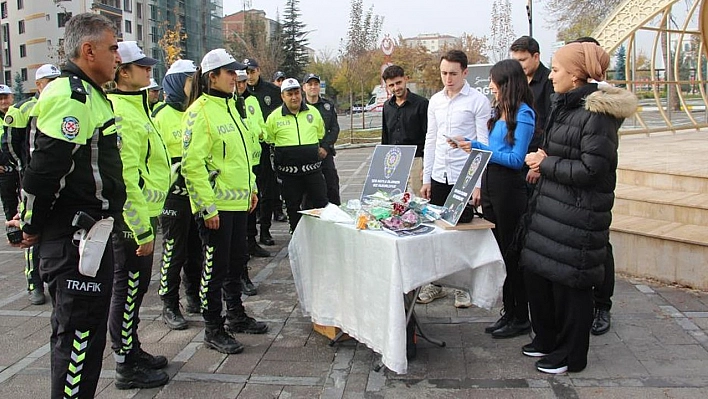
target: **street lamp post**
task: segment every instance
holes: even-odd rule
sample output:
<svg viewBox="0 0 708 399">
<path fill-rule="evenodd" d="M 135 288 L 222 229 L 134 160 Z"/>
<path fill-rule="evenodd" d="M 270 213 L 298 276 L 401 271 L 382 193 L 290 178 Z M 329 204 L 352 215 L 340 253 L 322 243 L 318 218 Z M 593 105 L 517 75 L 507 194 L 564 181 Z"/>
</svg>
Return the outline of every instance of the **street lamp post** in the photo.
<svg viewBox="0 0 708 399">
<path fill-rule="evenodd" d="M 529 28 L 529 36 L 533 38 L 533 24 L 532 20 L 533 12 L 533 0 L 527 0 L 527 4 L 526 7 L 528 20 Z"/>
</svg>

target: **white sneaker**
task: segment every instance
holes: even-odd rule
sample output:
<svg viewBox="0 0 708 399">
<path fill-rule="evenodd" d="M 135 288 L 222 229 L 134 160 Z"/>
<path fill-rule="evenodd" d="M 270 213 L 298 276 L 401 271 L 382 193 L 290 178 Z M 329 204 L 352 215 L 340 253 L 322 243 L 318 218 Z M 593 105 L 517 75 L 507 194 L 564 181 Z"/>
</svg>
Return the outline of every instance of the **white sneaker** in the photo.
<svg viewBox="0 0 708 399">
<path fill-rule="evenodd" d="M 416 302 L 422 304 L 426 304 L 432 302 L 433 300 L 445 297 L 447 294 L 444 290 L 442 286 L 438 286 L 431 284 L 429 284 L 424 287 L 420 291 Z"/>
<path fill-rule="evenodd" d="M 469 293 L 466 291 L 459 290 L 455 290 L 454 294 L 455 298 L 454 306 L 457 308 L 468 308 L 472 306 L 471 299 Z"/>
</svg>

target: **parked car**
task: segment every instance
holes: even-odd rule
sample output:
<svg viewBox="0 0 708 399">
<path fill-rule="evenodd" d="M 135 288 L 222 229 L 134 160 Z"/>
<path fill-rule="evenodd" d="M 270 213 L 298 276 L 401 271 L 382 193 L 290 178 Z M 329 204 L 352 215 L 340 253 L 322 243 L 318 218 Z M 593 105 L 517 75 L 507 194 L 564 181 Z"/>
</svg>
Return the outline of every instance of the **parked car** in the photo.
<svg viewBox="0 0 708 399">
<path fill-rule="evenodd" d="M 361 104 L 354 104 L 351 108 L 351 112 L 354 113 L 360 113 L 364 111 L 364 106 Z"/>
</svg>

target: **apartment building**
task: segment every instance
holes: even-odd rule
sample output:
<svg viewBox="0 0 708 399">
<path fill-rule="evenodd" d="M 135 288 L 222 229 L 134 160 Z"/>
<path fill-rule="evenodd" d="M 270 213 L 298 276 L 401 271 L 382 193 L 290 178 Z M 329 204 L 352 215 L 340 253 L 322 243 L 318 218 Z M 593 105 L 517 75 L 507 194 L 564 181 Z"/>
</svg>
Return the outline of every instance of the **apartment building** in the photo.
<svg viewBox="0 0 708 399">
<path fill-rule="evenodd" d="M 34 75 L 38 67 L 47 62 L 58 64 L 64 62 L 62 47 L 65 22 L 73 15 L 85 12 L 97 12 L 114 21 L 119 33 L 119 40 L 136 40 L 148 55 L 161 60 L 152 73 L 159 82 L 166 71 L 163 52 L 158 43 L 166 29 L 174 29 L 177 21 L 181 22 L 182 30 L 187 36 L 183 45 L 184 52 L 183 57 L 198 60 L 208 51 L 223 45 L 221 22 L 223 15 L 223 0 L 0 0 L 0 81 L 14 88 L 17 73 L 21 77 L 25 93 L 35 92 Z"/>
</svg>

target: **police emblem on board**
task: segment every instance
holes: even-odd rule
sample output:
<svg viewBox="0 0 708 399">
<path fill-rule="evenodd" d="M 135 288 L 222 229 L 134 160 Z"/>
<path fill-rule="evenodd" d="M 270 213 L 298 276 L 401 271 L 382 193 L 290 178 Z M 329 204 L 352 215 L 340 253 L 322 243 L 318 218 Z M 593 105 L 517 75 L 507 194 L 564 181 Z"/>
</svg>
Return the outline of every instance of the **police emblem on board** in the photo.
<svg viewBox="0 0 708 399">
<path fill-rule="evenodd" d="M 394 147 L 389 150 L 386 155 L 384 159 L 384 172 L 387 179 L 391 177 L 397 168 L 401 160 L 402 152 L 398 147 Z"/>
<path fill-rule="evenodd" d="M 270 104 L 271 106 L 271 97 L 269 96 L 265 96 L 264 99 L 265 104 L 269 106 Z"/>
<path fill-rule="evenodd" d="M 311 124 L 313 122 L 314 118 L 312 114 L 308 114 L 307 117 L 307 121 Z"/>
<path fill-rule="evenodd" d="M 468 185 L 474 175 L 478 169 L 481 163 L 482 159 L 482 154 L 477 154 L 477 155 L 473 160 L 464 179 L 463 185 L 462 189 L 464 190 Z"/>
<path fill-rule="evenodd" d="M 79 120 L 72 116 L 68 116 L 63 118 L 61 127 L 62 133 L 68 140 L 72 140 L 76 138 L 79 132 Z"/>
</svg>

